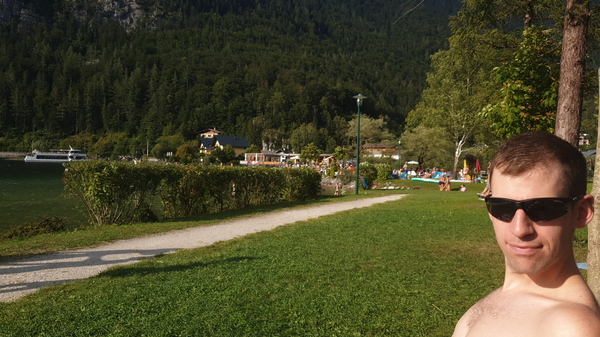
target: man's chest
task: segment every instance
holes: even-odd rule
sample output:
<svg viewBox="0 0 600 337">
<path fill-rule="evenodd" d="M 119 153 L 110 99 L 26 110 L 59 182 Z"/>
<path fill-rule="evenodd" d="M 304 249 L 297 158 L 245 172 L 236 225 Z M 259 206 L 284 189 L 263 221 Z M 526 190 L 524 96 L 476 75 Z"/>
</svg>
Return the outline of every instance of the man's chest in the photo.
<svg viewBox="0 0 600 337">
<path fill-rule="evenodd" d="M 544 331 L 542 326 L 544 311 L 543 307 L 537 306 L 533 304 L 523 303 L 516 305 L 513 303 L 504 303 L 500 301 L 497 303 L 483 303 L 475 308 L 468 322 L 469 331 L 466 336 L 488 337 L 503 336 L 501 337 L 512 336 L 526 337 L 529 336 L 539 336 L 540 331 Z"/>
</svg>

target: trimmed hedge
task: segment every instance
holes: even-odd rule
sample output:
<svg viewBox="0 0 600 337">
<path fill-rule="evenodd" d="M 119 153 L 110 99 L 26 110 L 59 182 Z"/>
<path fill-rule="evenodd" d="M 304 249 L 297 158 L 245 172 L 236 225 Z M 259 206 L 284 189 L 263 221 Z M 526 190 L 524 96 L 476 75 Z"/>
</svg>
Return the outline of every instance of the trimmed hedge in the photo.
<svg viewBox="0 0 600 337">
<path fill-rule="evenodd" d="M 86 161 L 65 164 L 63 180 L 68 190 L 82 201 L 89 215 L 93 225 L 121 224 L 152 221 L 158 218 L 153 209 L 156 199 L 160 198 L 161 212 L 163 216 L 173 218 L 261 205 L 283 201 L 300 201 L 316 197 L 321 192 L 321 177 L 319 173 L 309 168 L 286 169 L 183 165 L 139 164 L 116 162 Z"/>
</svg>

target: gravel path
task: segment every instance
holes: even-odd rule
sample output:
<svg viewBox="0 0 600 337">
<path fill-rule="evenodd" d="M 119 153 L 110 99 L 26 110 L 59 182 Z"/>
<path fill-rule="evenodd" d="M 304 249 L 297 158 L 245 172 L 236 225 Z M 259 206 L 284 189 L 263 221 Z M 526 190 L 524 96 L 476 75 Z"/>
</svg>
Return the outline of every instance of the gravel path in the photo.
<svg viewBox="0 0 600 337">
<path fill-rule="evenodd" d="M 92 277 L 113 266 L 134 263 L 144 258 L 150 258 L 160 254 L 169 253 L 181 249 L 189 249 L 207 246 L 219 241 L 228 240 L 249 234 L 272 229 L 280 226 L 356 208 L 367 207 L 377 203 L 400 199 L 406 195 L 391 195 L 389 196 L 363 199 L 322 205 L 272 213 L 238 220 L 224 222 L 210 226 L 195 227 L 156 235 L 118 241 L 93 248 L 67 251 L 48 255 L 43 255 L 24 260 L 0 264 L 0 302 L 10 302 L 35 291 L 43 287 Z"/>
</svg>

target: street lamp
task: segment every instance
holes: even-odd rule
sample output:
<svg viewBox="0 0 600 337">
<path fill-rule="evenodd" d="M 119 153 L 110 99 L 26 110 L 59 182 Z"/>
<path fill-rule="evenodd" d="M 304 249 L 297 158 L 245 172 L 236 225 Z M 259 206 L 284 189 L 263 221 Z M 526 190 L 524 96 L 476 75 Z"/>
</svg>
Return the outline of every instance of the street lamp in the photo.
<svg viewBox="0 0 600 337">
<path fill-rule="evenodd" d="M 357 120 L 357 130 L 356 153 L 356 171 L 355 194 L 358 195 L 359 187 L 359 179 L 360 147 L 360 108 L 362 104 L 362 100 L 366 99 L 367 97 L 359 93 L 357 96 L 353 96 L 353 98 L 356 98 L 357 102 L 358 117 Z"/>
<path fill-rule="evenodd" d="M 400 145 L 401 147 L 401 139 L 399 139 L 398 142 L 398 174 L 400 174 L 401 164 Z"/>
</svg>

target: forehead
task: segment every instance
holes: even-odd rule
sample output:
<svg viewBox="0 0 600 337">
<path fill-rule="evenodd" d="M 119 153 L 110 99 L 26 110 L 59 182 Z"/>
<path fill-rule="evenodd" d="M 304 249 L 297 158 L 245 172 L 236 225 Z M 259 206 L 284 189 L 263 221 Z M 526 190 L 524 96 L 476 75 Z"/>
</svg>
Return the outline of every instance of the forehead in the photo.
<svg viewBox="0 0 600 337">
<path fill-rule="evenodd" d="M 527 171 L 519 175 L 513 175 L 505 174 L 502 169 L 497 169 L 493 171 L 491 182 L 492 195 L 495 197 L 507 198 L 517 200 L 546 197 L 565 197 L 569 196 L 565 180 L 558 164 L 549 164 L 538 165 Z"/>
</svg>

